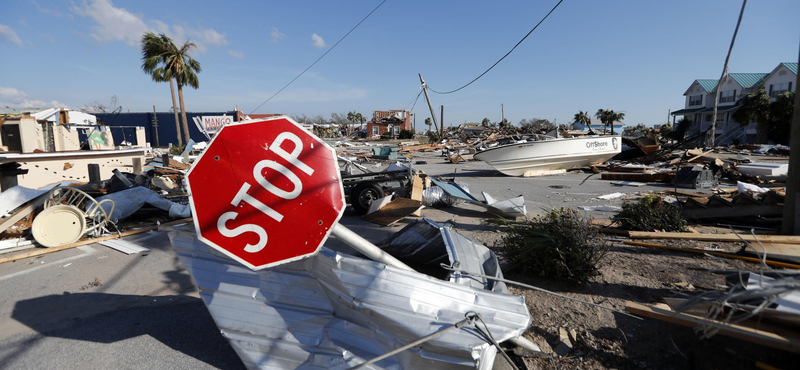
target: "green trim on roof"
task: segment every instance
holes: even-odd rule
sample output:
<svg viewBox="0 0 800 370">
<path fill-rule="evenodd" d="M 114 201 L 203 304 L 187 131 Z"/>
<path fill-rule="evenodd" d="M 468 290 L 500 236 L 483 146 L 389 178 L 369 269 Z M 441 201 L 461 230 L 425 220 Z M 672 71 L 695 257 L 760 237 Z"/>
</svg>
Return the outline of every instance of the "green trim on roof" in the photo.
<svg viewBox="0 0 800 370">
<path fill-rule="evenodd" d="M 740 85 L 744 88 L 750 88 L 757 85 L 761 83 L 768 74 L 769 73 L 730 73 L 730 77 L 732 78 Z"/>
<path fill-rule="evenodd" d="M 671 115 L 685 115 L 698 112 L 705 109 L 704 107 L 699 107 L 701 108 L 696 108 L 682 109 L 675 111 L 671 112 Z"/>
<path fill-rule="evenodd" d="M 797 75 L 798 71 L 798 63 L 794 62 L 794 63 L 783 62 L 785 63 L 780 63 L 784 66 L 796 75 Z"/>
<path fill-rule="evenodd" d="M 714 90 L 717 86 L 718 80 L 712 79 L 700 79 L 696 80 L 706 92 L 710 92 Z"/>
</svg>

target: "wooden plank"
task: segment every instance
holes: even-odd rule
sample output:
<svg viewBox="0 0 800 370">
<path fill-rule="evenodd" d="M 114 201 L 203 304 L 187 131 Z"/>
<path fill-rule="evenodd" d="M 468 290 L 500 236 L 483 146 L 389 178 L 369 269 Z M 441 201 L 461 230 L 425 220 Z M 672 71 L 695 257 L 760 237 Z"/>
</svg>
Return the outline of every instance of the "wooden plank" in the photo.
<svg viewBox="0 0 800 370">
<path fill-rule="evenodd" d="M 377 211 L 368 215 L 362 217 L 363 220 L 375 223 L 380 225 L 387 226 L 396 222 L 412 214 L 423 205 L 420 201 L 405 198 L 398 198 Z"/>
<path fill-rule="evenodd" d="M 716 149 L 711 149 L 705 152 L 702 152 L 699 154 L 691 158 L 686 161 L 688 163 L 693 161 L 699 158 L 707 155 L 714 151 Z M 714 156 L 712 156 L 710 157 L 716 158 L 718 158 Z M 687 154 L 691 154 L 689 153 L 687 152 Z"/>
<path fill-rule="evenodd" d="M 735 338 L 759 344 L 794 352 L 800 352 L 800 338 L 793 336 L 780 335 L 772 332 L 746 327 L 741 325 L 729 324 L 705 318 L 673 311 L 663 304 L 656 306 L 650 306 L 628 301 L 626 304 L 626 311 L 638 315 L 693 328 L 704 326 L 715 328 L 721 334 Z"/>
<path fill-rule="evenodd" d="M 623 241 L 623 244 L 635 246 L 649 247 L 683 252 L 699 254 L 707 254 L 724 258 L 741 260 L 756 263 L 761 263 L 760 259 L 752 257 L 741 256 L 729 253 L 710 251 L 700 249 L 684 248 L 655 244 L 627 241 Z M 800 265 L 796 264 L 776 261 L 766 260 L 765 263 L 770 265 L 795 269 L 800 269 Z"/>
<path fill-rule="evenodd" d="M 424 182 L 422 178 L 418 175 L 414 175 L 412 182 L 412 186 L 410 199 L 418 201 L 422 204 L 423 197 L 424 185 L 423 187 Z M 420 217 L 422 212 L 421 208 L 413 213 L 414 216 Z"/>
<path fill-rule="evenodd" d="M 109 236 L 83 240 L 75 243 L 63 246 L 50 248 L 37 248 L 36 250 L 21 254 L 0 258 L 0 263 L 2 263 L 24 259 L 68 249 L 75 248 L 81 246 L 119 238 L 158 229 L 161 226 L 171 226 L 191 222 L 193 218 L 187 218 L 167 223 L 133 230 L 132 230 Z"/>
<path fill-rule="evenodd" d="M 670 232 L 652 232 L 630 231 L 630 238 L 635 239 L 656 239 L 679 240 L 709 241 L 724 242 L 739 242 L 743 239 L 749 242 L 755 242 L 756 238 L 752 235 L 740 235 L 741 237 L 731 233 L 727 234 L 713 234 Z M 786 235 L 756 235 L 759 242 L 767 243 L 800 244 L 800 236 Z"/>
<path fill-rule="evenodd" d="M 797 263 L 800 263 L 800 245 L 796 244 L 766 243 L 761 242 L 761 245 L 766 251 L 768 259 L 785 261 Z M 745 248 L 744 253 L 757 256 L 756 252 L 751 248 Z M 753 247 L 760 253 L 764 251 L 757 243 L 752 243 Z"/>
</svg>

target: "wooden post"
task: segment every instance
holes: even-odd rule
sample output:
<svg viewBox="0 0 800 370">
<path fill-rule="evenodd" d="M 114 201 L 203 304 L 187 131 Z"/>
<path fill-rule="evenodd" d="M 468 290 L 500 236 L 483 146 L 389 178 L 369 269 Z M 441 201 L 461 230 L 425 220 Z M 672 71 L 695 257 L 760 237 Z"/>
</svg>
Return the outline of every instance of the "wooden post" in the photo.
<svg viewBox="0 0 800 370">
<path fill-rule="evenodd" d="M 166 167 L 170 166 L 171 155 L 168 153 L 164 153 L 162 156 L 162 164 L 165 168 Z"/>
<path fill-rule="evenodd" d="M 440 138 L 441 139 L 443 139 L 444 127 L 444 107 L 442 104 L 440 107 L 441 111 L 440 116 L 440 122 L 441 128 L 440 133 L 441 131 Z"/>
<path fill-rule="evenodd" d="M 795 150 L 790 150 L 790 154 L 787 185 L 785 197 L 782 230 L 783 234 L 792 235 L 800 235 L 800 203 L 798 187 L 800 187 L 800 94 L 797 90 L 797 85 L 800 84 L 800 74 L 796 76 L 795 89 L 795 98 L 790 133 L 790 146 Z M 800 54 L 797 59 L 800 61 Z"/>
<path fill-rule="evenodd" d="M 420 81 L 422 85 L 423 91 L 426 97 L 427 103 L 428 104 L 432 119 L 434 128 L 438 128 L 437 120 L 427 91 L 427 86 L 421 74 L 419 74 Z M 442 132 L 439 132 L 439 138 L 442 139 Z"/>
<path fill-rule="evenodd" d="M 153 131 L 155 144 L 155 148 L 160 146 L 158 132 L 158 122 L 156 110 L 155 105 L 153 105 Z"/>
<path fill-rule="evenodd" d="M 143 174 L 143 169 L 142 158 L 133 158 L 132 160 L 133 172 L 134 174 L 141 175 Z"/>
</svg>

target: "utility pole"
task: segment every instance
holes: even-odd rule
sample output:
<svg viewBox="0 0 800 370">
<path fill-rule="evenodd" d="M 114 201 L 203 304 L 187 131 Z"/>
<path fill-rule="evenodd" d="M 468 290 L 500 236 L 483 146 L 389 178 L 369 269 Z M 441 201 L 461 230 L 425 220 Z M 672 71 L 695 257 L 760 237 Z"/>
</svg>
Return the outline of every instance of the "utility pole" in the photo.
<svg viewBox="0 0 800 370">
<path fill-rule="evenodd" d="M 441 139 L 445 139 L 443 138 L 444 128 L 444 107 L 442 104 L 440 107 L 441 111 L 440 116 L 440 122 L 441 128 L 440 133 L 441 131 L 440 138 Z"/>
<path fill-rule="evenodd" d="M 155 147 L 159 147 L 158 125 L 158 121 L 156 111 L 155 105 L 153 105 L 153 118 L 152 120 L 154 129 L 153 130 L 154 135 Z"/>
<path fill-rule="evenodd" d="M 795 95 L 792 120 L 790 131 L 790 148 L 794 146 L 795 150 L 790 150 L 790 154 L 787 185 L 785 197 L 782 227 L 782 233 L 786 235 L 800 235 L 800 208 L 797 207 L 800 205 L 800 192 L 798 192 L 800 185 L 800 94 L 795 87 Z M 800 74 L 797 75 L 795 86 L 800 85 Z M 800 62 L 800 53 L 797 58 Z"/>
<path fill-rule="evenodd" d="M 737 23 L 729 48 L 726 58 L 722 73 L 717 85 L 715 99 L 713 109 L 711 132 L 710 137 L 707 137 L 706 144 L 712 148 L 715 144 L 716 122 L 720 91 L 723 80 L 728 70 L 728 64 L 732 50 L 745 8 L 747 0 L 743 0 L 742 8 L 741 8 Z M 613 129 L 613 122 L 612 124 L 612 131 Z"/>
<path fill-rule="evenodd" d="M 439 125 L 438 126 L 436 118 L 427 90 L 427 86 L 421 74 L 421 73 L 417 75 L 419 75 L 420 81 L 422 85 L 423 91 L 426 97 L 427 103 L 428 104 L 432 119 L 434 128 L 438 129 Z M 439 137 L 442 138 L 442 132 L 439 132 Z"/>
<path fill-rule="evenodd" d="M 501 125 L 503 125 L 505 124 L 504 113 L 504 105 L 505 104 L 501 103 Z"/>
</svg>

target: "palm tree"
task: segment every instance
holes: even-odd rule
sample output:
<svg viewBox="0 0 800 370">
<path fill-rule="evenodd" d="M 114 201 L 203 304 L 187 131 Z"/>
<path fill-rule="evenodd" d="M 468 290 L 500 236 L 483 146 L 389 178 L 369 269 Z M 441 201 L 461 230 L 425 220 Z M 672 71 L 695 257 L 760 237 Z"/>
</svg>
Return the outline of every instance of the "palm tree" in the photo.
<svg viewBox="0 0 800 370">
<path fill-rule="evenodd" d="M 142 68 L 144 72 L 150 74 L 153 81 L 158 82 L 162 82 L 169 81 L 170 85 L 174 112 L 178 145 L 183 146 L 179 119 L 172 74 L 171 71 L 159 66 L 165 62 L 163 56 L 172 44 L 172 40 L 163 34 L 157 35 L 150 31 L 142 36 Z"/>
<path fill-rule="evenodd" d="M 752 122 L 757 122 L 757 128 L 756 139 L 757 143 L 765 143 L 767 138 L 768 129 L 770 118 L 770 111 L 771 99 L 762 86 L 758 90 L 741 98 L 738 103 L 739 107 L 733 114 L 733 119 L 743 126 L 746 126 Z"/>
<path fill-rule="evenodd" d="M 608 118 L 610 122 L 611 128 L 611 134 L 614 135 L 614 122 L 620 122 L 624 120 L 625 114 L 624 112 L 617 113 L 612 110 L 608 112 L 609 116 Z"/>
<path fill-rule="evenodd" d="M 595 117 L 601 121 L 604 125 L 604 134 L 606 133 L 606 129 L 608 124 L 607 121 L 609 112 L 611 112 L 611 111 L 603 109 L 598 109 L 596 113 L 595 112 Z"/>
<path fill-rule="evenodd" d="M 770 118 L 771 122 L 768 137 L 771 140 L 777 143 L 784 144 L 788 144 L 790 139 L 791 131 L 791 123 L 794 107 L 795 91 L 791 91 L 776 96 L 776 101 L 773 102 L 770 107 Z"/>
<path fill-rule="evenodd" d="M 182 122 L 184 131 L 184 136 L 189 142 L 190 136 L 189 129 L 185 110 L 185 106 L 183 92 L 183 86 L 189 86 L 195 89 L 199 88 L 199 81 L 196 74 L 201 72 L 201 64 L 189 56 L 189 52 L 192 48 L 196 48 L 195 44 L 187 40 L 179 49 L 173 43 L 165 55 L 166 65 L 166 69 L 170 69 L 176 80 L 180 105 Z"/>
<path fill-rule="evenodd" d="M 590 126 L 591 124 L 591 119 L 588 112 L 580 111 L 579 112 L 575 114 L 573 124 L 576 123 L 581 124 L 586 126 Z"/>
</svg>

